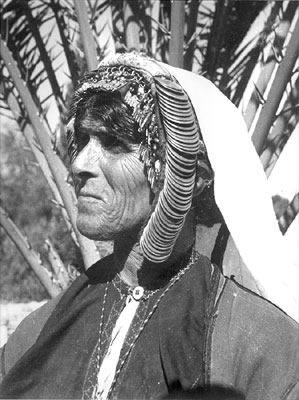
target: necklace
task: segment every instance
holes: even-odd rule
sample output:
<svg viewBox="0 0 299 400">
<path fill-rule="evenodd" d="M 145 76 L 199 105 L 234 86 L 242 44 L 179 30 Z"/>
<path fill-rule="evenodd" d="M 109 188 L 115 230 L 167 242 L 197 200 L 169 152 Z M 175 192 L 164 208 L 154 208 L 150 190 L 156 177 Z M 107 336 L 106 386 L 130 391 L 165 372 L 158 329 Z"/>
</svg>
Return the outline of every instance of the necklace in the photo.
<svg viewBox="0 0 299 400">
<path fill-rule="evenodd" d="M 112 281 L 113 286 L 117 290 L 119 294 L 122 299 L 126 297 L 128 298 L 132 298 L 137 301 L 146 301 L 156 293 L 162 289 L 162 286 L 154 290 L 147 290 L 141 286 L 137 286 L 133 288 L 123 282 L 118 273 Z M 166 286 L 166 289 L 170 285 L 171 287 L 174 282 L 180 279 L 180 278 L 195 262 L 198 258 L 198 254 L 193 248 L 187 264 L 183 269 L 182 267 L 186 262 L 186 256 L 182 261 L 179 270 L 170 280 Z"/>
<path fill-rule="evenodd" d="M 141 286 L 137 286 L 134 288 L 132 288 L 126 285 L 121 279 L 117 273 L 117 276 L 112 280 L 113 285 L 118 292 L 122 299 L 123 298 L 127 297 L 128 298 L 131 296 L 134 300 L 139 301 L 145 301 L 147 300 L 160 290 L 162 288 L 160 288 L 153 290 L 146 290 Z M 125 290 L 120 289 L 122 286 L 126 286 Z"/>
</svg>

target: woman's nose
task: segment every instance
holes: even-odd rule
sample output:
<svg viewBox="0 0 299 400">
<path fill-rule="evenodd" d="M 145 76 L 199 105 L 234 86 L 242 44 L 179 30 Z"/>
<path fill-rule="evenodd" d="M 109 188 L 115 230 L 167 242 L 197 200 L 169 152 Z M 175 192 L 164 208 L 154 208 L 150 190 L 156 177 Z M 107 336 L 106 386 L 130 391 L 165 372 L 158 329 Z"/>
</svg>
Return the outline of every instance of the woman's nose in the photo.
<svg viewBox="0 0 299 400">
<path fill-rule="evenodd" d="M 73 162 L 71 166 L 72 171 L 74 175 L 74 176 L 81 177 L 92 176 L 96 175 L 96 173 L 98 166 L 96 161 L 96 157 L 89 144 L 87 144 L 79 153 Z"/>
</svg>

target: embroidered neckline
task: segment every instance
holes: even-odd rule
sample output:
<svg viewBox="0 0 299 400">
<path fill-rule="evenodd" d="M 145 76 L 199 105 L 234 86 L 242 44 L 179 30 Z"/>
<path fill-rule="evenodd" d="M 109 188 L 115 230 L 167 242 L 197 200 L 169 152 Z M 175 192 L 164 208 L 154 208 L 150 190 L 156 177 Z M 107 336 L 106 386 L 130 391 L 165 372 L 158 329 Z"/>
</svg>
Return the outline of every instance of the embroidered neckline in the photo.
<svg viewBox="0 0 299 400">
<path fill-rule="evenodd" d="M 183 266 L 186 262 L 186 258 L 184 257 L 180 264 L 180 267 L 178 271 L 165 285 L 153 290 L 149 290 L 139 285 L 133 288 L 124 282 L 118 274 L 117 274 L 112 281 L 113 286 L 117 291 L 122 299 L 130 297 L 137 301 L 145 301 L 152 297 L 156 293 L 164 289 L 166 290 L 169 285 L 171 286 L 184 275 L 184 274 L 197 260 L 199 255 L 193 247 L 191 254 L 188 260 L 187 265 Z"/>
</svg>

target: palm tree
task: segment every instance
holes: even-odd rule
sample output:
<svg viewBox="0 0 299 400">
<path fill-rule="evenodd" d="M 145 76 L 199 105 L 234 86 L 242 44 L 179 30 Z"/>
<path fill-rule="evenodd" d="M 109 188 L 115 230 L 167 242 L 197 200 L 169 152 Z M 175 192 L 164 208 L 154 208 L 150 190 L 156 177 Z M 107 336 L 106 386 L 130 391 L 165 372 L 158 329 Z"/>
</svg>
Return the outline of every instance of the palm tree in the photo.
<svg viewBox="0 0 299 400">
<path fill-rule="evenodd" d="M 98 258 L 101 246 L 84 238 L 75 227 L 75 199 L 71 181 L 66 168 L 63 125 L 66 120 L 69 95 L 79 76 L 86 70 L 93 69 L 104 56 L 115 51 L 132 50 L 142 51 L 172 65 L 191 70 L 212 80 L 242 111 L 267 176 L 274 170 L 276 163 L 298 128 L 298 68 L 299 22 L 297 1 L 258 1 L 142 0 L 135 1 L 129 0 L 2 0 L 1 62 L 2 82 L 0 87 L 3 113 L 9 108 L 11 114 L 22 130 L 52 192 L 56 205 L 60 207 L 66 226 L 80 250 L 86 268 Z M 54 248 L 49 246 L 52 269 L 52 277 L 44 273 L 39 257 L 34 251 L 6 213 L 0 209 L 0 222 L 52 296 L 58 293 L 52 278 L 61 263 L 58 256 L 53 256 Z M 279 223 L 284 235 L 298 213 L 298 191 L 280 210 Z M 62 288 L 67 284 L 68 278 L 64 274 L 60 279 Z M 292 177 L 294 169 L 287 172 Z"/>
</svg>

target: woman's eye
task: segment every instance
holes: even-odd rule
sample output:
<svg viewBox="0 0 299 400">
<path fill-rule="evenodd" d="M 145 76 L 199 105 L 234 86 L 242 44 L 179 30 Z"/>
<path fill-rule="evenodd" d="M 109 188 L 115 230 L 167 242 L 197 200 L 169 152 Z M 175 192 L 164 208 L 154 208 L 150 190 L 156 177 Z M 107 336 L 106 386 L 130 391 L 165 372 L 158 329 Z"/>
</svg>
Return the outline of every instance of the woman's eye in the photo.
<svg viewBox="0 0 299 400">
<path fill-rule="evenodd" d="M 115 153 L 126 152 L 128 152 L 129 149 L 128 148 L 124 142 L 116 137 L 108 134 L 101 134 L 100 136 L 100 140 L 103 147 L 108 150 Z"/>
<path fill-rule="evenodd" d="M 101 142 L 104 147 L 108 148 L 112 147 L 119 146 L 123 143 L 120 140 L 113 136 L 109 135 L 102 135 L 101 138 Z"/>
<path fill-rule="evenodd" d="M 76 137 L 79 152 L 90 142 L 90 138 L 94 138 L 99 141 L 102 147 L 108 151 L 112 153 L 126 153 L 131 151 L 129 143 L 119 139 L 115 136 L 104 132 L 98 132 L 94 133 L 88 132 L 88 133 L 82 130 L 78 130 Z"/>
</svg>

